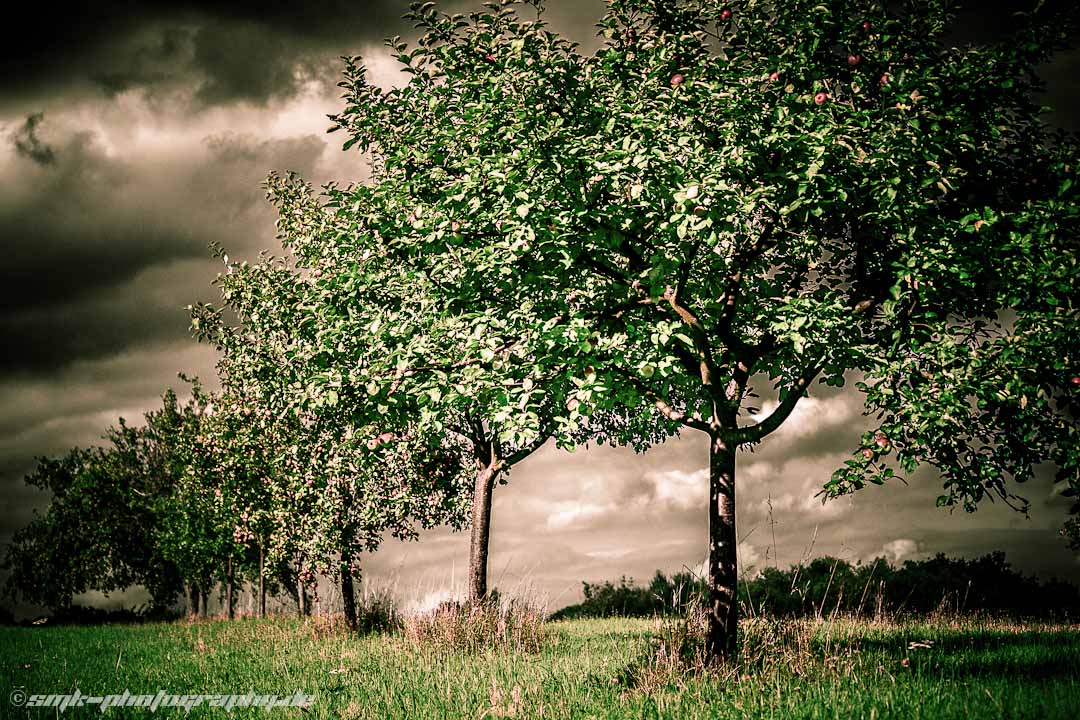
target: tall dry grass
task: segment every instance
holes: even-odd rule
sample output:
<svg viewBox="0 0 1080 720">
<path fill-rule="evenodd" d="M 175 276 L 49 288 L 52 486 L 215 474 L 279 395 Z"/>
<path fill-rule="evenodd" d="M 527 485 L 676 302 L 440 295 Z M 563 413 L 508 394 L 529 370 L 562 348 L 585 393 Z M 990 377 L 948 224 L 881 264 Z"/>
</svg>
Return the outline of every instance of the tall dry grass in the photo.
<svg viewBox="0 0 1080 720">
<path fill-rule="evenodd" d="M 523 601 L 493 599 L 480 603 L 444 602 L 434 609 L 404 619 L 403 636 L 414 646 L 429 650 L 473 653 L 493 649 L 515 653 L 534 653 L 540 650 L 547 636 L 546 613 L 536 606 Z"/>
</svg>

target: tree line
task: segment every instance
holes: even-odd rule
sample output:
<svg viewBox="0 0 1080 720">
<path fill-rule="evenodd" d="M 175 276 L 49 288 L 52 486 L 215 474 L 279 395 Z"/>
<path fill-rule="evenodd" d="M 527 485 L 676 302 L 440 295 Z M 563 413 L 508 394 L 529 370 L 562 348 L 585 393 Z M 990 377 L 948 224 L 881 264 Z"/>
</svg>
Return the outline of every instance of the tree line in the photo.
<svg viewBox="0 0 1080 720">
<path fill-rule="evenodd" d="M 997 551 L 972 559 L 950 558 L 941 553 L 929 558 L 892 564 L 882 557 L 860 564 L 826 555 L 785 569 L 767 566 L 739 580 L 739 601 L 743 613 L 753 616 L 804 617 L 860 616 L 892 619 L 903 615 L 924 616 L 938 612 L 948 615 L 984 614 L 1035 619 L 1074 620 L 1080 612 L 1080 586 L 1054 578 L 1044 580 L 1018 572 L 1008 562 L 1004 552 Z M 708 590 L 706 580 L 687 571 L 668 575 L 658 571 L 647 585 L 638 585 L 624 576 L 617 581 L 583 582 L 583 601 L 555 612 L 553 619 L 588 617 L 648 617 L 686 614 L 691 607 L 702 607 L 707 602 Z"/>
<path fill-rule="evenodd" d="M 1076 8 L 1043 2 L 1010 25 L 1011 35 L 959 48 L 952 41 L 958 7 L 948 0 L 902 3 L 612 0 L 598 26 L 600 48 L 589 54 L 548 27 L 538 4 L 503 1 L 471 14 L 444 14 L 430 2 L 412 6 L 417 42 L 387 41 L 403 72 L 400 87 L 372 85 L 360 58 L 345 58 L 342 110 L 330 122 L 368 162 L 364 181 L 315 188 L 294 175 L 271 175 L 267 195 L 277 210 L 281 254 L 238 263 L 219 248 L 221 303 L 191 308 L 193 334 L 219 349 L 222 392 L 190 474 L 208 509 L 185 521 L 192 529 L 215 509 L 218 482 L 241 546 L 263 549 L 263 568 L 291 562 L 302 579 L 327 571 L 347 586 L 384 533 L 413 536 L 417 524 L 466 522 L 470 527 L 469 597 L 485 600 L 493 489 L 520 463 L 548 442 L 564 449 L 595 441 L 645 449 L 680 431 L 708 437 L 708 653 L 713 662 L 735 657 L 737 640 L 736 457 L 778 430 L 813 388 L 851 383 L 864 395 L 870 429 L 852 442 L 852 454 L 821 486 L 824 500 L 932 466 L 943 478 L 938 505 L 969 510 L 994 500 L 1025 510 L 1018 488 L 1045 462 L 1054 465 L 1060 495 L 1080 490 L 1080 326 L 1077 153 L 1075 138 L 1042 122 L 1037 71 L 1066 42 Z"/>
</svg>

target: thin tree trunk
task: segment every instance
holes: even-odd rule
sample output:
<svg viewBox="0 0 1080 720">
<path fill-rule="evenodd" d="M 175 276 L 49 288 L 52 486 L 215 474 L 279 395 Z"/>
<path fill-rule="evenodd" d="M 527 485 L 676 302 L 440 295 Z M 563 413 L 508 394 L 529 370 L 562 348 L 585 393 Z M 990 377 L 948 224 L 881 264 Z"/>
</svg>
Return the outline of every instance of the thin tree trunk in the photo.
<svg viewBox="0 0 1080 720">
<path fill-rule="evenodd" d="M 204 589 L 200 588 L 198 591 L 201 601 L 199 612 L 200 617 L 205 618 L 208 614 L 208 592 Z"/>
<path fill-rule="evenodd" d="M 306 588 L 305 583 L 298 578 L 297 586 L 298 616 L 303 617 L 307 615 Z"/>
<path fill-rule="evenodd" d="M 259 582 L 258 586 L 259 600 L 259 618 L 265 618 L 266 614 L 266 596 L 265 573 L 265 553 L 262 543 L 260 543 L 259 550 Z"/>
<path fill-rule="evenodd" d="M 737 545 L 735 507 L 735 449 L 718 436 L 711 438 L 710 449 L 709 525 L 709 608 L 706 647 L 707 660 L 712 665 L 736 658 L 737 648 L 738 614 L 737 581 Z"/>
<path fill-rule="evenodd" d="M 354 582 L 351 566 L 351 559 L 349 555 L 343 552 L 341 562 L 341 578 L 340 582 L 344 615 L 347 627 L 351 630 L 356 630 L 358 626 L 357 610 L 356 605 Z"/>
<path fill-rule="evenodd" d="M 226 594 L 227 616 L 229 620 L 233 620 L 235 616 L 234 604 L 235 594 L 235 577 L 233 564 L 233 560 L 230 556 L 227 560 L 227 573 Z"/>
<path fill-rule="evenodd" d="M 190 584 L 187 586 L 188 606 L 188 614 L 189 620 L 198 616 L 198 592 L 194 584 Z"/>
<path fill-rule="evenodd" d="M 469 603 L 474 604 L 482 603 L 487 597 L 488 590 L 487 577 L 492 498 L 494 486 L 498 473 L 489 465 L 477 472 L 472 503 L 472 515 L 470 549 L 469 584 Z"/>
</svg>

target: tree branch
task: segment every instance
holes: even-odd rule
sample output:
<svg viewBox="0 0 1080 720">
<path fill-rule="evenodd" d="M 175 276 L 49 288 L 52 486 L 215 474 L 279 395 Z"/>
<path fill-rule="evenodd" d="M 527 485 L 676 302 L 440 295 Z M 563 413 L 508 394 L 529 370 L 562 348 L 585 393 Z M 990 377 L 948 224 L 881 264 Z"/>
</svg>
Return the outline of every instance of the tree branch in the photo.
<svg viewBox="0 0 1080 720">
<path fill-rule="evenodd" d="M 756 424 L 739 428 L 735 434 L 735 439 L 738 444 L 753 443 L 758 442 L 781 426 L 788 418 L 812 381 L 820 372 L 822 368 L 821 363 L 812 363 L 804 371 L 788 391 L 782 402 L 778 406 L 766 419 Z"/>
</svg>

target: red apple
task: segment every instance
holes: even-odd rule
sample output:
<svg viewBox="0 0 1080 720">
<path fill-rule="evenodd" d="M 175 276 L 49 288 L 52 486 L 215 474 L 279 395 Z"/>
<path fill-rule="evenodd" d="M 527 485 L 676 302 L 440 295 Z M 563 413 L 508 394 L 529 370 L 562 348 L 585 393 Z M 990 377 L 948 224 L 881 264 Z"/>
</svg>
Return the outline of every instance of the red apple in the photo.
<svg viewBox="0 0 1080 720">
<path fill-rule="evenodd" d="M 769 77 L 770 81 L 774 81 L 774 82 L 778 80 L 780 76 L 778 71 L 773 71 L 770 75 Z"/>
<path fill-rule="evenodd" d="M 825 92 L 818 92 L 814 98 L 814 102 L 818 105 L 822 105 L 827 101 L 828 97 Z"/>
<path fill-rule="evenodd" d="M 454 220 L 451 224 L 451 228 L 452 232 L 456 232 L 460 229 L 460 225 L 458 221 Z"/>
<path fill-rule="evenodd" d="M 875 438 L 875 442 L 879 447 L 884 448 L 889 445 L 889 439 L 883 434 L 878 434 Z"/>
<path fill-rule="evenodd" d="M 685 79 L 683 75 L 678 72 L 671 77 L 670 81 L 671 87 L 675 88 L 682 84 Z"/>
<path fill-rule="evenodd" d="M 494 55 L 490 54 L 487 54 L 485 58 L 487 61 L 492 63 L 496 62 L 496 59 Z"/>
<path fill-rule="evenodd" d="M 732 12 L 730 8 L 726 8 L 722 10 L 720 16 L 721 20 L 726 22 L 730 20 L 732 16 Z"/>
<path fill-rule="evenodd" d="M 847 61 L 848 65 L 853 67 L 858 65 L 861 61 L 861 56 L 854 54 L 848 54 Z"/>
<path fill-rule="evenodd" d="M 873 458 L 874 453 L 870 448 L 866 448 L 862 450 L 862 454 L 864 458 L 869 459 Z"/>
<path fill-rule="evenodd" d="M 862 24 L 862 28 L 864 32 L 868 32 L 872 29 L 872 24 L 868 21 L 864 21 Z"/>
<path fill-rule="evenodd" d="M 1075 376 L 1073 377 L 1072 377 L 1070 382 L 1074 385 L 1079 386 L 1080 386 L 1080 376 Z"/>
<path fill-rule="evenodd" d="M 879 81 L 879 85 L 883 86 L 887 85 L 889 82 L 889 76 L 888 74 L 884 74 L 880 77 Z"/>
</svg>

